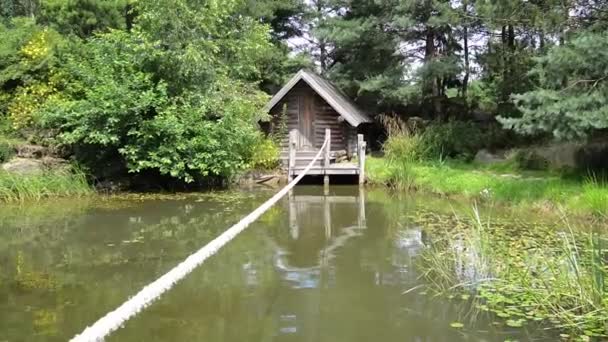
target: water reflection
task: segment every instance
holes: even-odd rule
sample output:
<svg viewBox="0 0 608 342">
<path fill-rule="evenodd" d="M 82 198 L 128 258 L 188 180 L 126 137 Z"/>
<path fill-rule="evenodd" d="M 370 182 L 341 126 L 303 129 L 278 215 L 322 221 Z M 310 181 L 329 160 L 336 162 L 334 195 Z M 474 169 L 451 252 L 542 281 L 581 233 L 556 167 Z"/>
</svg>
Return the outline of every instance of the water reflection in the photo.
<svg viewBox="0 0 608 342">
<path fill-rule="evenodd" d="M 281 239 L 270 239 L 270 243 L 275 247 L 274 265 L 284 280 L 294 288 L 315 288 L 320 286 L 321 278 L 321 269 L 326 270 L 327 276 L 332 278 L 333 267 L 328 267 L 336 256 L 337 250 L 345 245 L 350 239 L 363 235 L 362 230 L 366 229 L 364 189 L 360 188 L 358 196 L 340 195 L 312 195 L 308 194 L 296 195 L 294 190 L 288 195 L 289 237 Z M 332 213 L 347 218 L 355 218 L 350 220 L 338 220 L 332 217 Z"/>
<path fill-rule="evenodd" d="M 416 210 L 416 200 L 394 198 L 383 192 L 366 192 L 358 187 L 334 187 L 326 194 L 321 187 L 297 187 L 293 193 L 177 286 L 110 337 L 109 341 L 313 341 L 352 342 L 376 340 L 387 341 L 500 341 L 524 336 L 519 332 L 506 331 L 493 327 L 488 317 L 476 317 L 466 321 L 467 329 L 461 332 L 449 327 L 451 322 L 464 320 L 471 308 L 466 303 L 427 297 L 417 292 L 402 293 L 421 284 L 415 259 L 427 242 L 424 228 L 409 221 L 408 214 Z M 110 208 L 93 203 L 75 211 L 73 205 L 56 206 L 40 215 L 26 214 L 0 217 L 0 337 L 0 341 L 65 341 L 172 267 L 270 197 L 273 192 L 256 189 L 248 192 L 231 192 L 181 199 L 148 200 Z"/>
</svg>

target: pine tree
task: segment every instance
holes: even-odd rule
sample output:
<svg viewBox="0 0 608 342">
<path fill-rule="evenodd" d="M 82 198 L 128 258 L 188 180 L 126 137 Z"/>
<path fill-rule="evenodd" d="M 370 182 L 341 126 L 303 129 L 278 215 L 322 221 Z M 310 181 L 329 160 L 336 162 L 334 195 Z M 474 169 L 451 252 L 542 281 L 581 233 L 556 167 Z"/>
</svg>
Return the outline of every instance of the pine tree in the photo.
<svg viewBox="0 0 608 342">
<path fill-rule="evenodd" d="M 532 72 L 540 81 L 540 88 L 514 97 L 518 108 L 522 113 L 522 118 L 502 118 L 501 121 L 508 127 L 525 134 L 548 133 L 559 139 L 565 140 L 580 139 L 600 130 L 608 128 L 608 36 L 605 32 L 599 33 L 592 33 L 584 32 L 565 45 L 553 47 L 546 55 L 537 59 L 537 64 Z M 567 80 L 564 84 L 564 75 L 568 75 Z"/>
</svg>

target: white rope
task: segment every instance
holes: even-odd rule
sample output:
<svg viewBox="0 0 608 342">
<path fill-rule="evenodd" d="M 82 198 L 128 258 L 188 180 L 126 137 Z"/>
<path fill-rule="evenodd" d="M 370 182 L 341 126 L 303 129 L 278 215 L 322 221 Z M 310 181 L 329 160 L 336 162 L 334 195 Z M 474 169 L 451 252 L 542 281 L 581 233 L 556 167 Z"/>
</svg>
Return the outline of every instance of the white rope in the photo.
<svg viewBox="0 0 608 342">
<path fill-rule="evenodd" d="M 284 196 L 303 178 L 320 156 L 327 144 L 327 139 L 318 153 L 301 174 L 276 194 L 240 221 L 203 247 L 189 256 L 182 262 L 161 277 L 146 286 L 134 296 L 87 328 L 80 334 L 72 338 L 71 342 L 102 341 L 111 333 L 119 328 L 129 319 L 137 314 L 148 306 L 165 292 L 172 288 L 175 284 L 190 273 L 207 259 L 218 251 L 269 209 Z"/>
</svg>

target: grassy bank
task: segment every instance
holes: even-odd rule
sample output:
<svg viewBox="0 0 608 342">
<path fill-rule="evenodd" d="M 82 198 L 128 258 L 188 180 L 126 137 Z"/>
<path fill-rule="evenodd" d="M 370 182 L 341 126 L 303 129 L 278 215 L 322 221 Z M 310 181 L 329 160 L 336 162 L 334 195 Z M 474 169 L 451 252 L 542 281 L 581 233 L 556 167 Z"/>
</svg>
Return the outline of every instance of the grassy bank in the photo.
<svg viewBox="0 0 608 342">
<path fill-rule="evenodd" d="M 79 172 L 69 173 L 65 172 L 47 173 L 36 175 L 23 176 L 15 175 L 0 171 L 0 202 L 16 202 L 35 201 L 51 197 L 84 196 L 93 193 L 93 189 L 86 179 L 85 175 Z"/>
<path fill-rule="evenodd" d="M 504 173 L 493 169 L 458 163 L 428 163 L 411 161 L 405 162 L 396 161 L 392 162 L 385 158 L 372 158 L 367 159 L 366 172 L 370 183 L 385 185 L 403 190 L 420 190 L 448 196 L 461 196 L 472 199 L 501 201 L 506 203 L 537 207 L 543 209 L 559 206 L 572 213 L 584 215 L 591 214 L 608 217 L 608 186 L 591 177 L 584 180 L 562 178 L 558 175 L 545 172 Z"/>
<path fill-rule="evenodd" d="M 434 224 L 422 223 L 431 234 L 426 249 L 421 253 L 420 265 L 431 290 L 435 293 L 465 300 L 471 300 L 476 309 L 493 313 L 496 321 L 511 327 L 520 327 L 533 323 L 555 328 L 564 340 L 589 340 L 593 338 L 604 338 L 608 336 L 608 266 L 606 257 L 608 252 L 608 239 L 600 234 L 572 226 L 565 220 L 556 225 L 520 224 L 491 219 L 482 219 L 475 210 L 471 217 L 446 216 Z M 456 322 L 454 326 L 466 327 L 466 323 Z"/>
</svg>

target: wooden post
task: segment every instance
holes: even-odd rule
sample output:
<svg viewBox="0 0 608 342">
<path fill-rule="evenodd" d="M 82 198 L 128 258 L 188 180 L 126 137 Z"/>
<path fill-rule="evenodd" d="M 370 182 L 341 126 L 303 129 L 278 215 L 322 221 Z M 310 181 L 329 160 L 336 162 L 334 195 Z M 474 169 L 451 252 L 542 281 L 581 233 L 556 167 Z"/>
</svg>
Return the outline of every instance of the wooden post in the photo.
<svg viewBox="0 0 608 342">
<path fill-rule="evenodd" d="M 325 195 L 324 198 L 324 218 L 325 236 L 328 242 L 332 235 L 331 220 L 331 208 L 329 200 L 327 195 Z"/>
<path fill-rule="evenodd" d="M 289 211 L 289 225 L 291 238 L 296 241 L 299 237 L 299 228 L 297 218 L 297 208 L 296 201 L 294 197 L 293 190 L 290 190 L 288 195 Z"/>
<path fill-rule="evenodd" d="M 358 204 L 359 208 L 358 223 L 359 228 L 366 227 L 366 222 L 365 201 L 365 191 L 364 187 L 360 187 L 359 190 Z"/>
<path fill-rule="evenodd" d="M 327 187 L 329 186 L 329 176 L 327 173 L 327 169 L 329 168 L 330 164 L 331 139 L 331 130 L 330 128 L 326 128 L 325 133 L 325 141 L 327 141 L 327 145 L 325 146 L 324 155 L 324 161 L 323 165 L 324 169 L 324 186 Z"/>
<path fill-rule="evenodd" d="M 362 134 L 358 134 L 358 142 L 357 146 L 359 173 L 359 184 L 364 184 L 365 182 L 365 171 L 366 143 Z"/>
<path fill-rule="evenodd" d="M 289 136 L 289 149 L 288 172 L 288 176 L 290 183 L 294 178 L 294 173 L 295 175 L 294 169 L 296 165 L 296 153 L 297 139 L 297 135 L 298 133 L 296 129 L 294 129 L 290 131 Z"/>
</svg>

